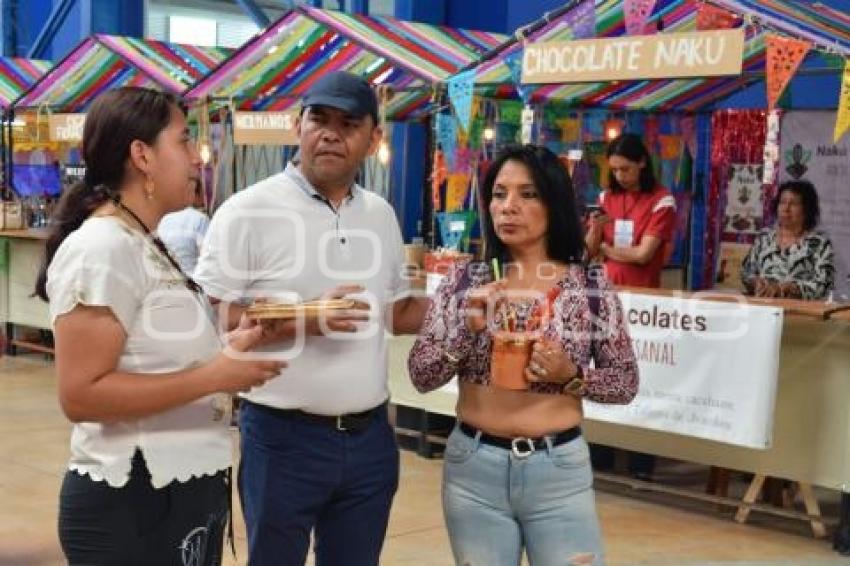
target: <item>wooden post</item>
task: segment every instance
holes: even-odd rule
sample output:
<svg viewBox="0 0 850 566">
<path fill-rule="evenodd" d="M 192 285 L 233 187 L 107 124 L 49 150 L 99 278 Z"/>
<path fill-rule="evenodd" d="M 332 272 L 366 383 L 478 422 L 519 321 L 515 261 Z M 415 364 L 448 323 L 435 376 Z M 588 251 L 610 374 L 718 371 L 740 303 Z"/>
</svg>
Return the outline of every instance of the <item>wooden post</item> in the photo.
<svg viewBox="0 0 850 566">
<path fill-rule="evenodd" d="M 764 474 L 755 474 L 744 496 L 735 516 L 735 521 L 739 523 L 745 523 L 748 517 L 750 510 L 750 506 L 755 503 L 755 502 L 762 490 L 766 477 Z"/>
<path fill-rule="evenodd" d="M 821 517 L 818 501 L 813 492 L 811 484 L 803 482 L 797 482 L 800 495 L 808 514 L 812 516 Z M 816 538 L 826 538 L 826 529 L 823 522 L 812 518 L 810 522 L 812 528 L 813 534 Z"/>
</svg>

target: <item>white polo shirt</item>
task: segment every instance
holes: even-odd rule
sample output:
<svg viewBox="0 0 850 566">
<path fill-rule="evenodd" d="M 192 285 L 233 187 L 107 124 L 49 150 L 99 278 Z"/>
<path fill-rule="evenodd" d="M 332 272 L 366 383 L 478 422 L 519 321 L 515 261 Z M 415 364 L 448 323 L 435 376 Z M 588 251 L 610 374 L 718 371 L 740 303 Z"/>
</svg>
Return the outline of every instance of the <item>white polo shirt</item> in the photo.
<svg viewBox="0 0 850 566">
<path fill-rule="evenodd" d="M 326 336 L 312 336 L 266 348 L 267 352 L 290 361 L 280 376 L 244 395 L 250 401 L 277 408 L 297 408 L 314 414 L 335 415 L 367 410 L 387 400 L 387 359 L 384 317 L 387 306 L 407 290 L 402 274 L 404 257 L 401 234 L 393 209 L 384 199 L 355 185 L 337 211 L 314 190 L 294 165 L 289 164 L 285 170 L 234 195 L 221 206 L 212 219 L 194 277 L 211 296 L 230 302 L 250 301 L 258 297 L 281 301 L 303 301 L 317 298 L 323 293 L 343 284 L 360 284 L 367 290 L 358 297 L 371 303 L 371 321 L 363 324 L 360 332 Z"/>
</svg>

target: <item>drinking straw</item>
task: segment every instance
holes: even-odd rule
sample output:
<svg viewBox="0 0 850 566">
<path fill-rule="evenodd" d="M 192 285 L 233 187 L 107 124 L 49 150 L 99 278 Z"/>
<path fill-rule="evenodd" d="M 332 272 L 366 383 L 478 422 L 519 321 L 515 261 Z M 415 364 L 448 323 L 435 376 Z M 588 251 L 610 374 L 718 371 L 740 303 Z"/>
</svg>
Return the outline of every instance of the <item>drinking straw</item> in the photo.
<svg viewBox="0 0 850 566">
<path fill-rule="evenodd" d="M 500 271 L 498 259 L 494 257 L 491 261 L 492 268 L 494 280 L 497 281 L 501 280 L 502 277 Z M 502 324 L 504 331 L 510 331 L 510 329 L 508 317 L 509 313 L 505 313 L 503 317 Z"/>
<path fill-rule="evenodd" d="M 497 281 L 501 279 L 501 276 L 499 266 L 498 259 L 494 257 L 491 261 L 492 268 L 493 272 L 494 280 Z"/>
</svg>

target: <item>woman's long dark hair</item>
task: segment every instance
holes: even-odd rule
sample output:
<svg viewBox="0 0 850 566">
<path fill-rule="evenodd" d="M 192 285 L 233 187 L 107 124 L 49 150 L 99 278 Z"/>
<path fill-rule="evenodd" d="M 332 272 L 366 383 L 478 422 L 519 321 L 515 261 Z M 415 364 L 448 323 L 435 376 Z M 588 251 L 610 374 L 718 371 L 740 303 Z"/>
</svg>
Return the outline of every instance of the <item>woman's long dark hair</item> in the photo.
<svg viewBox="0 0 850 566">
<path fill-rule="evenodd" d="M 124 87 L 101 94 L 92 104 L 87 114 L 84 127 L 82 145 L 82 157 L 87 169 L 84 180 L 65 190 L 50 221 L 51 229 L 46 242 L 44 256 L 35 287 L 35 294 L 47 302 L 47 270 L 57 250 L 66 237 L 79 228 L 92 213 L 109 200 L 118 198 L 120 188 L 124 180 L 131 143 L 136 140 L 152 145 L 171 120 L 172 109 L 180 108 L 174 95 L 150 89 L 134 87 Z"/>
<path fill-rule="evenodd" d="M 557 156 L 545 147 L 532 145 L 509 146 L 498 154 L 486 173 L 481 189 L 483 229 L 488 264 L 494 257 L 503 262 L 511 261 L 509 250 L 497 236 L 489 210 L 496 178 L 505 163 L 511 161 L 523 164 L 528 169 L 537 191 L 548 212 L 548 228 L 546 236 L 547 253 L 550 259 L 567 263 L 581 263 L 584 253 L 584 236 L 572 185 L 567 171 Z"/>
<path fill-rule="evenodd" d="M 630 133 L 624 133 L 611 141 L 607 148 L 606 156 L 610 158 L 613 154 L 635 163 L 645 162 L 645 166 L 640 170 L 639 183 L 641 192 L 651 192 L 657 184 L 653 168 L 652 159 L 640 136 Z M 613 173 L 609 170 L 609 188 L 614 192 L 619 192 L 624 190 L 617 181 Z"/>
</svg>

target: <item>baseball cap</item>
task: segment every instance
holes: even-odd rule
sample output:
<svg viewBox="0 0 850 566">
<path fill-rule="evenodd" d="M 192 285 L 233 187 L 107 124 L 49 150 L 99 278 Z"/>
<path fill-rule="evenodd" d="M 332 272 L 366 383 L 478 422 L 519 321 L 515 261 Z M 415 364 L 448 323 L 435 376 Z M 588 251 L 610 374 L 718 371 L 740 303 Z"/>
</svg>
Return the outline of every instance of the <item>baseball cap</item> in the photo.
<svg viewBox="0 0 850 566">
<path fill-rule="evenodd" d="M 359 76 L 344 71 L 336 71 L 322 76 L 306 90 L 302 97 L 302 107 L 306 108 L 310 106 L 327 106 L 341 110 L 358 119 L 370 114 L 377 125 L 378 122 L 378 108 L 377 97 L 368 82 Z"/>
</svg>

